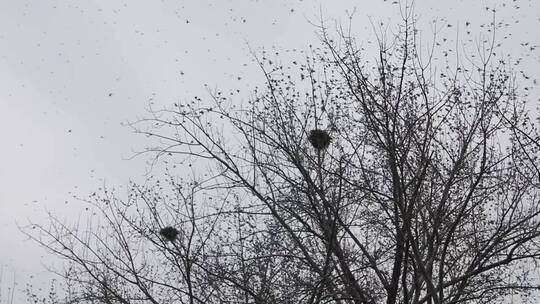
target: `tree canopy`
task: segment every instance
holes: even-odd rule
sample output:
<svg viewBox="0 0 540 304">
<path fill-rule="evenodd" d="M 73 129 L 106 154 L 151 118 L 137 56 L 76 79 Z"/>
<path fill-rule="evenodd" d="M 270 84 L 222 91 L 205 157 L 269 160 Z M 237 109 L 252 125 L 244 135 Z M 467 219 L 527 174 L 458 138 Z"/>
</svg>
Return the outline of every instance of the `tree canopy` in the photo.
<svg viewBox="0 0 540 304">
<path fill-rule="evenodd" d="M 151 144 L 145 151 L 157 159 L 174 159 L 181 164 L 169 166 L 165 177 L 150 177 L 145 184 L 132 183 L 126 196 L 107 189 L 87 199 L 100 214 L 85 225 L 73 226 L 51 217 L 51 226 L 37 226 L 39 233 L 28 234 L 68 263 L 64 275 L 69 303 L 366 303 L 501 303 L 509 293 L 526 296 L 540 287 L 533 272 L 540 257 L 540 172 L 538 166 L 540 140 L 530 102 L 521 94 L 510 64 L 494 54 L 495 37 L 480 42 L 476 59 L 456 56 L 446 67 L 437 57 L 443 53 L 434 45 L 422 53 L 413 19 L 409 14 L 390 36 L 379 36 L 376 60 L 370 60 L 359 39 L 342 30 L 331 37 L 326 26 L 320 26 L 321 47 L 306 53 L 304 62 L 283 63 L 276 54 L 265 53 L 254 55 L 266 79 L 265 87 L 255 90 L 248 102 L 241 102 L 220 91 L 209 91 L 209 96 L 151 111 L 148 117 L 132 124 L 136 132 L 147 135 Z"/>
</svg>

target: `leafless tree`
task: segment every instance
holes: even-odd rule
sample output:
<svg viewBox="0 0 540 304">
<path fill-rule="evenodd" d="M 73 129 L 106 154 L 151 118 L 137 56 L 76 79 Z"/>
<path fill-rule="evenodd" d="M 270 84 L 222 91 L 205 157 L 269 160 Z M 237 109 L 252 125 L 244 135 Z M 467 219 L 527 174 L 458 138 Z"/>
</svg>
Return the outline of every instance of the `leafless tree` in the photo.
<svg viewBox="0 0 540 304">
<path fill-rule="evenodd" d="M 256 59 L 266 77 L 266 87 L 254 91 L 251 99 L 243 103 L 220 91 L 211 91 L 209 100 L 199 98 L 164 109 L 151 111 L 151 115 L 133 124 L 136 131 L 156 140 L 145 151 L 159 160 L 177 160 L 183 164 L 172 166 L 165 179 L 151 178 L 145 185 L 132 184 L 126 199 L 109 189 L 88 200 L 100 213 L 85 225 L 70 226 L 53 218 L 50 226 L 37 226 L 39 232 L 30 235 L 69 263 L 64 276 L 78 287 L 72 302 L 97 303 L 411 303 L 497 303 L 516 293 L 525 297 L 540 288 L 535 272 L 540 254 L 540 172 L 538 166 L 540 140 L 527 100 L 521 93 L 509 64 L 494 54 L 495 37 L 479 42 L 476 59 L 456 57 L 451 68 L 440 63 L 437 46 L 422 56 L 413 19 L 409 14 L 391 37 L 379 36 L 377 59 L 373 63 L 345 29 L 333 39 L 324 26 L 320 28 L 322 47 L 307 54 L 303 63 L 281 64 L 278 55 L 266 53 Z M 180 170 L 195 172 L 188 179 Z"/>
</svg>

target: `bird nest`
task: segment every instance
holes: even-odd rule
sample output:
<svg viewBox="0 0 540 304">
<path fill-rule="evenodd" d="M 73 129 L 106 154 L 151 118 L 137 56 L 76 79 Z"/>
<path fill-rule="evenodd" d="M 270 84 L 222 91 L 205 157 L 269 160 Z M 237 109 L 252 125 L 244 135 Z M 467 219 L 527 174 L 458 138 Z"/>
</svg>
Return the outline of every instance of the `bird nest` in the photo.
<svg viewBox="0 0 540 304">
<path fill-rule="evenodd" d="M 308 136 L 309 141 L 315 149 L 320 150 L 326 149 L 329 145 L 332 139 L 331 138 L 327 131 L 316 129 L 313 130 L 311 130 Z"/>
<path fill-rule="evenodd" d="M 167 240 L 172 242 L 175 241 L 179 233 L 177 229 L 173 227 L 167 226 L 169 227 L 162 228 L 159 232 L 161 236 Z"/>
</svg>

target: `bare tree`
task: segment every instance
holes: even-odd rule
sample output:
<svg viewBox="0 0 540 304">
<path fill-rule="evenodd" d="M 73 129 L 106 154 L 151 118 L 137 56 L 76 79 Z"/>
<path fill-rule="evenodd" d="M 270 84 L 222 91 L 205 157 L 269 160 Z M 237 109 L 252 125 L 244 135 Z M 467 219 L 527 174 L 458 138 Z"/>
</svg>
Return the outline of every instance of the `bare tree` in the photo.
<svg viewBox="0 0 540 304">
<path fill-rule="evenodd" d="M 266 87 L 255 91 L 246 105 L 217 90 L 210 92 L 211 99 L 179 103 L 170 108 L 152 111 L 150 116 L 133 124 L 136 131 L 157 140 L 144 153 L 152 153 L 156 160 L 173 158 L 183 162 L 182 168 L 197 168 L 197 173 L 185 180 L 170 172 L 165 180 L 153 178 L 143 185 L 132 184 L 125 199 L 108 190 L 88 200 L 101 214 L 86 225 L 69 226 L 53 218 L 50 226 L 37 226 L 39 233 L 29 233 L 43 245 L 69 261 L 65 278 L 79 287 L 73 302 L 98 303 L 419 303 L 498 303 L 511 294 L 527 295 L 540 288 L 534 273 L 540 254 L 540 199 L 538 158 L 540 137 L 508 63 L 494 55 L 495 37 L 479 43 L 477 60 L 456 57 L 453 68 L 438 65 L 436 48 L 421 56 L 413 18 L 408 14 L 393 36 L 379 38 L 377 59 L 371 63 L 352 37 L 342 30 L 336 39 L 328 36 L 324 25 L 320 30 L 323 48 L 312 50 L 303 63 L 280 64 L 278 55 L 263 53 L 257 60 L 266 78 Z"/>
</svg>

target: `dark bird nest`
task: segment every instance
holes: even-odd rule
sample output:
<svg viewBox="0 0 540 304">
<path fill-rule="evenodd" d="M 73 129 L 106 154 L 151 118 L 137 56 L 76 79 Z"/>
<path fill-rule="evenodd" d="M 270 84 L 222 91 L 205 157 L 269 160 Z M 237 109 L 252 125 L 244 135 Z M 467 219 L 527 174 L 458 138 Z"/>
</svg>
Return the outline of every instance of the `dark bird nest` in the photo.
<svg viewBox="0 0 540 304">
<path fill-rule="evenodd" d="M 310 131 L 308 138 L 309 141 L 315 149 L 322 150 L 327 148 L 332 140 L 330 136 L 327 131 L 316 129 Z"/>
<path fill-rule="evenodd" d="M 160 235 L 166 239 L 167 240 L 172 242 L 175 241 L 179 233 L 178 230 L 173 227 L 168 226 L 168 227 L 163 228 L 159 231 Z"/>
</svg>

